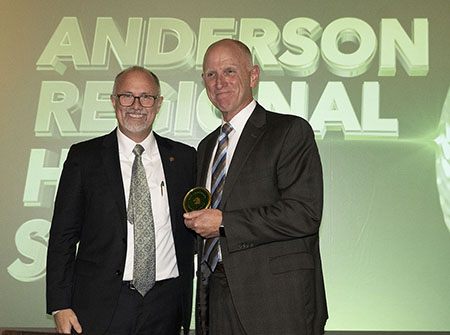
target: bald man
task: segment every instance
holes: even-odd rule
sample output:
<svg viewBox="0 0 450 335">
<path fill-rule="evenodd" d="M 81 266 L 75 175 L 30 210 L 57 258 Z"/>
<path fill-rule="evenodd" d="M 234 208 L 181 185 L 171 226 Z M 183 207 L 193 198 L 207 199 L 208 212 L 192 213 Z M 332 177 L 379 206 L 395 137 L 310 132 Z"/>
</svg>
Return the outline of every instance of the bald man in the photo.
<svg viewBox="0 0 450 335">
<path fill-rule="evenodd" d="M 260 72 L 259 67 L 253 64 L 250 50 L 242 42 L 226 39 L 212 44 L 205 53 L 202 74 L 209 100 L 222 112 L 222 125 L 203 140 L 198 147 L 198 167 L 197 182 L 210 190 L 213 198 L 212 208 L 185 214 L 185 224 L 199 234 L 199 271 L 197 309 L 197 334 L 226 335 L 266 335 L 274 334 L 323 335 L 327 312 L 319 247 L 319 230 L 322 213 L 323 194 L 321 162 L 311 126 L 302 118 L 268 112 L 254 100 L 251 90 L 257 86 Z"/>
</svg>

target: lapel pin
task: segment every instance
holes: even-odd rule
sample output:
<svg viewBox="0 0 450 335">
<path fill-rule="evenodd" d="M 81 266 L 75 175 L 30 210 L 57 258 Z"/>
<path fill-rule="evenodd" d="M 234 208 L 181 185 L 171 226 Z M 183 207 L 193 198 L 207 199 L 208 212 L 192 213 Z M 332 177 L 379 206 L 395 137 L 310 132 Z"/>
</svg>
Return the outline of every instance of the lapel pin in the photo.
<svg viewBox="0 0 450 335">
<path fill-rule="evenodd" d="M 174 162 L 175 158 L 171 156 L 170 159 L 169 157 L 170 162 Z"/>
</svg>

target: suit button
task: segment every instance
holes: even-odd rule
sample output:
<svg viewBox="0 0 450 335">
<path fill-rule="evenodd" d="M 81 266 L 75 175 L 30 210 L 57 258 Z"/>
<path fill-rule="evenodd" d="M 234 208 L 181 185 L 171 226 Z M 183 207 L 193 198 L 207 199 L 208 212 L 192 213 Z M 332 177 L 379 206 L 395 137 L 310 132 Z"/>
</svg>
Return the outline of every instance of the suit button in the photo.
<svg viewBox="0 0 450 335">
<path fill-rule="evenodd" d="M 115 273 L 116 276 L 120 276 L 122 273 L 122 271 L 121 270 L 117 270 Z"/>
</svg>

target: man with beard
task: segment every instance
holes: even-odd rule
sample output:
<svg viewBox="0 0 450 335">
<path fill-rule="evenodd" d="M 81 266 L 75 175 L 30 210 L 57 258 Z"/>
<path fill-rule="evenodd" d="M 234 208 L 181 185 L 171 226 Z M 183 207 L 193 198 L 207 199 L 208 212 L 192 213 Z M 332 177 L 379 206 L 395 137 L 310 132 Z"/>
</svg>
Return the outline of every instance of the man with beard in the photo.
<svg viewBox="0 0 450 335">
<path fill-rule="evenodd" d="M 65 162 L 58 189 L 49 240 L 47 264 L 47 312 L 54 315 L 57 331 L 61 333 L 106 334 L 112 335 L 147 334 L 179 334 L 181 327 L 188 333 L 191 313 L 194 242 L 193 233 L 184 226 L 182 202 L 185 194 L 195 185 L 195 149 L 160 136 L 152 131 L 152 125 L 163 101 L 158 78 L 150 71 L 138 66 L 125 70 L 116 76 L 111 99 L 119 125 L 111 134 L 73 145 Z"/>
</svg>

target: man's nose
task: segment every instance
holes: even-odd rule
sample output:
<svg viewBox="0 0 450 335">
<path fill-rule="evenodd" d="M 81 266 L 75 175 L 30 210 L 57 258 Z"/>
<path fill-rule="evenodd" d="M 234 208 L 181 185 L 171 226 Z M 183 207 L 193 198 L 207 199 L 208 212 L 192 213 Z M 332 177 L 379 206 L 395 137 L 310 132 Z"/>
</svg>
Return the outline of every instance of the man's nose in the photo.
<svg viewBox="0 0 450 335">
<path fill-rule="evenodd" d="M 223 74 L 218 74 L 217 76 L 216 83 L 216 87 L 217 89 L 221 89 L 222 87 L 226 86 L 226 79 Z"/>
<path fill-rule="evenodd" d="M 136 109 L 140 109 L 142 106 L 140 102 L 140 97 L 134 97 L 134 101 L 132 105 L 133 108 Z"/>
</svg>

